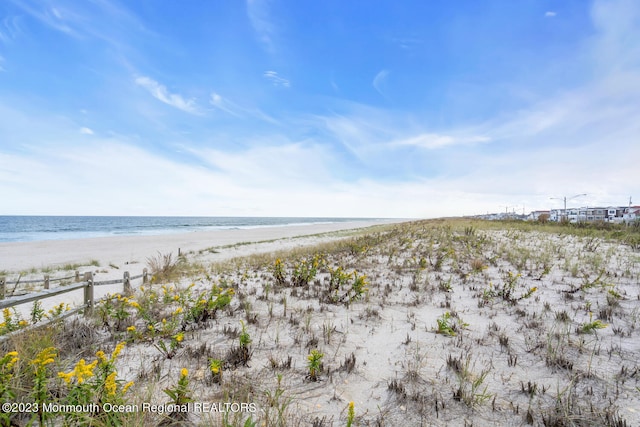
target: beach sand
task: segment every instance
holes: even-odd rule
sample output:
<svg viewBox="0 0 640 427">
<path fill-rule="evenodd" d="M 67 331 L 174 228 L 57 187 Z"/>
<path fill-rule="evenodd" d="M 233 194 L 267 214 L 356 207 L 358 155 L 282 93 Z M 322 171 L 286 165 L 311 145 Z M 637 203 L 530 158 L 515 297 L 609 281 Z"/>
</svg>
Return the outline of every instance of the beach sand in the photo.
<svg viewBox="0 0 640 427">
<path fill-rule="evenodd" d="M 172 253 L 176 256 L 179 248 L 182 253 L 195 252 L 213 247 L 217 248 L 247 242 L 258 242 L 271 241 L 269 245 L 262 245 L 264 251 L 297 244 L 291 240 L 286 243 L 272 241 L 280 239 L 288 239 L 299 236 L 307 236 L 365 227 L 392 222 L 380 220 L 335 223 L 241 229 L 220 230 L 143 236 L 119 236 L 82 239 L 0 243 L 0 271 L 15 273 L 32 269 L 54 269 L 71 264 L 86 265 L 96 260 L 101 267 L 106 267 L 112 264 L 121 268 L 126 265 L 130 266 L 132 274 L 137 274 L 145 265 L 147 258 L 158 253 Z M 246 250 L 230 251 L 218 257 L 222 259 L 230 253 L 235 255 L 252 253 L 257 248 L 250 248 Z"/>
<path fill-rule="evenodd" d="M 479 223 L 485 230 L 454 221 L 446 223 L 435 220 L 402 225 L 349 240 L 331 250 L 314 249 L 324 259 L 315 277 L 304 284 L 296 284 L 294 278 L 313 257 L 281 253 L 285 280 L 280 284 L 276 277 L 275 258 L 237 260 L 222 268 L 207 262 L 313 245 L 349 234 L 316 235 L 374 223 L 336 224 L 133 238 L 94 239 L 81 251 L 71 242 L 10 245 L 25 246 L 21 257 L 29 258 L 27 247 L 47 246 L 76 253 L 55 254 L 42 247 L 32 258 L 43 265 L 100 259 L 101 265 L 118 262 L 111 274 L 122 276 L 122 268 L 144 268 L 146 257 L 180 248 L 190 261 L 208 265 L 206 271 L 197 271 L 177 281 L 146 286 L 130 296 L 152 312 L 156 328 L 164 327 L 160 319 L 182 319 L 202 293 L 230 286 L 234 291 L 232 303 L 204 322 L 185 321 L 170 333 L 185 333 L 177 352 L 169 357 L 157 346 L 170 338 L 149 337 L 147 321 L 132 307 L 121 326 L 109 315 L 104 322 L 78 317 L 72 320 L 66 340 L 78 340 L 77 352 L 66 356 L 72 365 L 80 356 L 92 361 L 96 348 L 112 351 L 115 342 L 130 338 L 117 363 L 119 379 L 136 382 L 130 399 L 158 404 L 167 403 L 166 388 L 175 385 L 183 368 L 189 369 L 190 389 L 196 402 L 240 402 L 257 404 L 257 412 L 233 414 L 233 425 L 242 425 L 249 415 L 261 425 L 346 425 L 349 403 L 355 403 L 355 425 L 408 426 L 531 425 L 640 425 L 640 343 L 638 339 L 640 258 L 637 249 L 620 241 L 559 233 L 524 230 Z M 350 303 L 332 301 L 329 288 L 337 268 L 349 275 L 341 292 L 365 274 L 368 291 Z M 251 338 L 249 360 L 240 363 L 232 356 L 243 327 Z M 199 425 L 221 426 L 221 413 L 189 413 L 190 420 Z M 310 380 L 309 357 L 314 349 L 323 354 L 322 368 L 316 381 Z M 211 359 L 225 360 L 223 379 L 215 383 L 208 365 Z M 96 330 L 90 350 L 84 337 L 76 338 L 75 330 Z M 153 426 L 166 418 L 147 413 L 143 422 Z M 240 244 L 260 239 L 264 243 Z M 110 268 L 91 267 L 99 272 Z"/>
</svg>

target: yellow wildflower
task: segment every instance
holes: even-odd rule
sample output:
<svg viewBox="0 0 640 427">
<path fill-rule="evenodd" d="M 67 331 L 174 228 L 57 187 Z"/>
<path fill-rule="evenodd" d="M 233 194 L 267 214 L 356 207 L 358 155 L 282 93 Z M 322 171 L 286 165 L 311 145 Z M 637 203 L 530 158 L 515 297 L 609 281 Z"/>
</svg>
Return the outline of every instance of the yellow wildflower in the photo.
<svg viewBox="0 0 640 427">
<path fill-rule="evenodd" d="M 182 313 L 183 309 L 182 307 L 178 307 L 174 312 L 174 315 L 178 315 L 178 314 Z"/>
<path fill-rule="evenodd" d="M 6 361 L 5 369 L 7 370 L 11 370 L 15 364 L 19 360 L 18 353 L 17 351 L 11 351 L 6 354 L 0 361 Z"/>
<path fill-rule="evenodd" d="M 102 350 L 98 350 L 100 351 L 97 351 L 96 355 L 101 364 L 103 364 L 107 362 L 107 359 L 105 354 Z"/>
<path fill-rule="evenodd" d="M 186 368 L 182 368 L 181 373 L 181 377 L 187 377 L 188 375 L 188 369 Z"/>
<path fill-rule="evenodd" d="M 180 299 L 179 295 L 174 295 L 174 298 L 173 296 L 174 301 L 178 301 Z"/>
<path fill-rule="evenodd" d="M 107 395 L 111 396 L 115 395 L 117 386 L 116 379 L 116 372 L 113 372 L 107 376 L 105 380 L 105 384 L 104 388 L 107 393 Z"/>
<path fill-rule="evenodd" d="M 112 353 L 112 359 L 116 359 L 124 347 L 126 343 L 126 342 L 123 341 L 118 344 L 117 345 Z"/>
<path fill-rule="evenodd" d="M 140 304 L 138 302 L 134 301 L 130 301 L 129 304 L 131 306 L 137 309 L 140 308 Z"/>
<path fill-rule="evenodd" d="M 87 365 L 84 359 L 80 359 L 80 360 L 76 365 L 73 372 L 77 380 L 78 384 L 82 384 L 86 378 L 93 376 L 93 370 L 98 362 L 97 360 Z"/>
<path fill-rule="evenodd" d="M 54 362 L 54 359 L 56 355 L 56 349 L 53 347 L 48 347 L 41 351 L 33 361 L 30 363 L 39 367 L 43 367 L 49 364 Z"/>
<path fill-rule="evenodd" d="M 132 325 L 133 326 L 129 326 L 127 329 L 128 332 L 134 332 L 136 331 L 136 327 Z"/>
<path fill-rule="evenodd" d="M 65 382 L 66 384 L 70 384 L 71 380 L 72 379 L 74 375 L 74 371 L 72 371 L 68 373 L 62 372 L 60 372 L 57 374 L 59 378 L 62 378 Z"/>
<path fill-rule="evenodd" d="M 28 325 L 28 322 L 25 320 L 20 320 L 18 324 L 20 327 L 24 327 Z"/>
<path fill-rule="evenodd" d="M 178 343 L 182 342 L 184 338 L 184 334 L 182 332 L 178 334 L 174 337 L 175 339 Z"/>
<path fill-rule="evenodd" d="M 134 382 L 132 381 L 130 381 L 123 386 L 122 391 L 123 394 L 126 393 L 129 388 L 134 385 Z"/>
</svg>

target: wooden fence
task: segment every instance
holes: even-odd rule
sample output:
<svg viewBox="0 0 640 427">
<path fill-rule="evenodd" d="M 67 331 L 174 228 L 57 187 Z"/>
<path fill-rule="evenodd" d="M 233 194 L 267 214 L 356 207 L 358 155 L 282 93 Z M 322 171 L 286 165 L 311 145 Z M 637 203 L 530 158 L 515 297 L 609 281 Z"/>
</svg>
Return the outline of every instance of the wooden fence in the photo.
<svg viewBox="0 0 640 427">
<path fill-rule="evenodd" d="M 79 274 L 65 278 L 50 279 L 46 275 L 44 281 L 40 280 L 20 281 L 20 283 L 45 283 L 45 290 L 38 292 L 8 298 L 4 300 L 4 290 L 7 283 L 17 284 L 17 282 L 6 282 L 4 278 L 0 278 L 0 310 L 50 298 L 59 295 L 83 289 L 84 295 L 82 304 L 65 313 L 64 317 L 78 312 L 84 309 L 85 315 L 90 314 L 94 306 L 94 287 L 99 286 L 110 285 L 123 283 L 123 293 L 129 294 L 133 291 L 131 282 L 135 280 L 142 279 L 142 284 L 148 283 L 148 273 L 146 267 L 141 274 L 134 276 L 130 276 L 129 272 L 124 272 L 122 279 L 109 280 L 105 281 L 94 281 L 93 272 L 84 273 L 83 281 L 66 286 L 60 286 L 49 290 L 49 282 L 56 281 L 68 280 L 72 278 L 79 279 Z M 10 334 L 6 334 L 0 337 L 0 342 L 4 341 Z M 42 326 L 48 322 L 43 322 L 33 326 Z M 14 332 L 24 331 L 23 329 Z"/>
</svg>

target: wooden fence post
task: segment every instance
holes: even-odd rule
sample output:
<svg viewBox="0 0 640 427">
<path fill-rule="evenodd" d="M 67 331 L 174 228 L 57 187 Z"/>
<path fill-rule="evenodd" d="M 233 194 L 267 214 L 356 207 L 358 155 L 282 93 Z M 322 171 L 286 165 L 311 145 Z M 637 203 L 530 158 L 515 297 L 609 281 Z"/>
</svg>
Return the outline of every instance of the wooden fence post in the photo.
<svg viewBox="0 0 640 427">
<path fill-rule="evenodd" d="M 84 289 L 85 311 L 85 315 L 90 315 L 93 309 L 94 301 L 94 292 L 93 285 L 94 281 L 92 272 L 86 272 L 85 275 L 85 280 L 87 283 Z"/>
<path fill-rule="evenodd" d="M 148 282 L 148 272 L 147 268 L 144 268 L 143 271 L 143 284 L 147 284 Z"/>
<path fill-rule="evenodd" d="M 75 281 L 76 283 L 80 281 L 80 274 L 78 270 L 76 270 L 75 273 Z"/>
<path fill-rule="evenodd" d="M 4 299 L 5 297 L 5 290 L 6 278 L 4 277 L 0 277 L 0 300 Z"/>
<path fill-rule="evenodd" d="M 125 271 L 123 277 L 123 293 L 126 295 L 131 295 L 132 291 L 130 279 L 130 275 L 128 271 Z"/>
<path fill-rule="evenodd" d="M 44 278 L 44 289 L 50 289 L 50 277 L 49 275 L 45 275 Z"/>
</svg>

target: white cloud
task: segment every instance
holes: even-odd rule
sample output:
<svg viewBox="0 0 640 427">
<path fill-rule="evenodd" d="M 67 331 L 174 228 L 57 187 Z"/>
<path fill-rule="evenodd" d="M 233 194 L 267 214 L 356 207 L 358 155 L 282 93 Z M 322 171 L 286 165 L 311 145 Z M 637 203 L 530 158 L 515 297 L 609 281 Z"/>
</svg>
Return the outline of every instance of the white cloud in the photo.
<svg viewBox="0 0 640 427">
<path fill-rule="evenodd" d="M 276 125 L 280 124 L 276 119 L 257 108 L 250 108 L 239 105 L 222 96 L 216 92 L 212 92 L 210 95 L 209 103 L 214 107 L 229 114 L 239 118 L 243 118 L 249 116 Z"/>
<path fill-rule="evenodd" d="M 377 92 L 384 96 L 385 96 L 383 92 L 382 88 L 389 74 L 389 70 L 381 70 L 381 71 L 377 73 L 372 82 L 372 85 Z"/>
<path fill-rule="evenodd" d="M 290 87 L 290 81 L 287 79 L 280 76 L 276 71 L 268 70 L 263 73 L 263 76 L 270 81 L 274 86 L 279 87 L 286 87 L 286 88 Z"/>
<path fill-rule="evenodd" d="M 415 146 L 428 149 L 435 149 L 447 146 L 477 143 L 488 142 L 492 139 L 482 136 L 459 137 L 455 137 L 448 135 L 443 135 L 431 133 L 425 133 L 412 137 L 395 141 L 390 144 L 393 146 Z"/>
<path fill-rule="evenodd" d="M 240 109 L 234 104 L 217 93 L 213 91 L 210 95 L 210 104 L 216 108 L 227 113 L 240 118 L 241 114 L 239 112 Z"/>
<path fill-rule="evenodd" d="M 154 97 L 164 103 L 172 106 L 186 112 L 193 114 L 198 114 L 194 99 L 190 99 L 188 100 L 177 94 L 170 93 L 165 86 L 148 77 L 142 76 L 135 79 L 136 84 L 144 88 Z"/>
<path fill-rule="evenodd" d="M 545 14 L 546 17 L 554 17 L 558 14 L 554 11 L 547 11 Z"/>
<path fill-rule="evenodd" d="M 254 30 L 258 36 L 258 40 L 265 46 L 268 51 L 273 53 L 275 49 L 274 39 L 276 32 L 275 26 L 270 15 L 269 4 L 269 0 L 247 0 L 247 14 L 250 22 Z"/>
<path fill-rule="evenodd" d="M 92 129 L 86 127 L 82 127 L 80 130 L 81 135 L 82 134 L 89 135 L 94 135 L 94 133 Z"/>
</svg>

